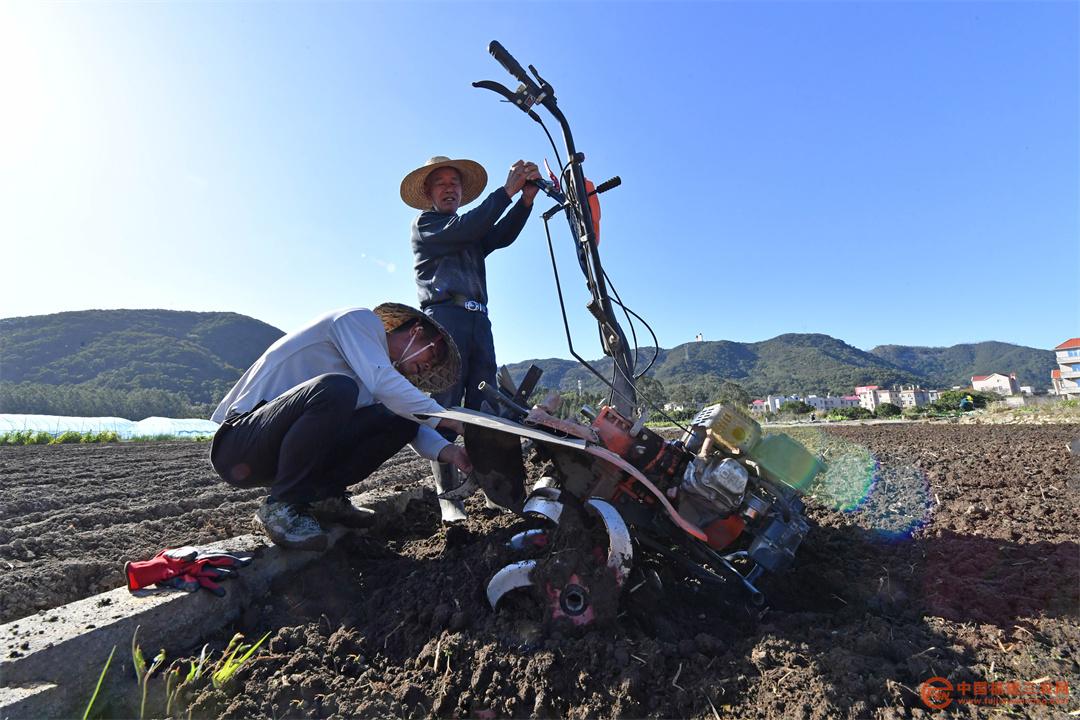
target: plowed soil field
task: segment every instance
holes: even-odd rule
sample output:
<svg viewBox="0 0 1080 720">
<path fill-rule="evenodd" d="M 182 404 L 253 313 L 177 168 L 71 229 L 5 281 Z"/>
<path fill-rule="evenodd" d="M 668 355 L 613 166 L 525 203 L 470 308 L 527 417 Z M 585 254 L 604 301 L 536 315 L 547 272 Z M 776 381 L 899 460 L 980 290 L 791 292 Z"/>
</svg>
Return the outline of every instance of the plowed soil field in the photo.
<svg viewBox="0 0 1080 720">
<path fill-rule="evenodd" d="M 524 601 L 492 613 L 483 594 L 488 577 L 508 561 L 504 541 L 522 525 L 512 515 L 486 510 L 475 496 L 465 526 L 441 528 L 434 501 L 412 503 L 404 521 L 347 541 L 306 571 L 284 579 L 216 643 L 239 630 L 252 637 L 270 630 L 267 650 L 224 687 L 188 698 L 192 717 L 729 717 L 752 718 L 922 717 L 930 702 L 963 716 L 1063 717 L 1080 707 L 1080 568 L 1078 474 L 1080 426 L 890 424 L 799 430 L 799 438 L 827 454 L 831 467 L 806 501 L 812 526 L 790 571 L 760 581 L 767 604 L 754 610 L 681 587 L 624 594 L 617 620 L 579 633 L 544 626 Z M 209 469 L 206 444 L 174 443 L 0 448 L 0 619 L 7 621 L 123 584 L 122 563 L 180 543 L 198 544 L 247 532 L 260 493 L 227 488 Z M 408 486 L 424 482 L 428 465 L 405 451 L 364 482 Z M 919 687 L 932 678 L 943 693 L 922 698 Z"/>
</svg>

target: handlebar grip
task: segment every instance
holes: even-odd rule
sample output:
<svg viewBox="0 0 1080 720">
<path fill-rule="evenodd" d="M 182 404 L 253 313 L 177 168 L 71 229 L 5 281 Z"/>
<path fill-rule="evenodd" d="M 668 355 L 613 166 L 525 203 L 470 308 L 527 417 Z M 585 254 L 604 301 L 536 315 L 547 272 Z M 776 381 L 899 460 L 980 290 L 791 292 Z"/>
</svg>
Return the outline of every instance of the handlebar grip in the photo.
<svg viewBox="0 0 1080 720">
<path fill-rule="evenodd" d="M 488 51 L 506 71 L 528 87 L 534 87 L 534 84 L 521 66 L 511 54 L 497 41 L 494 40 L 489 43 Z"/>
<path fill-rule="evenodd" d="M 600 194 L 619 186 L 622 182 L 620 176 L 614 176 L 614 177 L 602 183 L 596 187 L 593 194 Z"/>
<path fill-rule="evenodd" d="M 517 96 L 504 86 L 494 81 L 488 81 L 476 81 L 472 83 L 473 87 L 491 90 L 505 98 L 506 100 L 520 109 L 536 122 L 543 124 L 541 118 L 532 110 L 524 105 Z"/>
</svg>

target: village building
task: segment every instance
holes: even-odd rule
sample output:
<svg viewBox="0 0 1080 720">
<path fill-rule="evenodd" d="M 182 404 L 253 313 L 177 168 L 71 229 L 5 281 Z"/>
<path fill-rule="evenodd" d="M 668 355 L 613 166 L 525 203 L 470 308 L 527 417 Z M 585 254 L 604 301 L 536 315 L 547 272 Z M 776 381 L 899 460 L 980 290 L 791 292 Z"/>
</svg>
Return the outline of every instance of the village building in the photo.
<svg viewBox="0 0 1080 720">
<path fill-rule="evenodd" d="M 818 411 L 825 411 L 847 407 L 855 407 L 859 405 L 859 400 L 857 396 L 834 396 L 828 395 L 824 397 L 811 395 L 805 398 L 804 402 L 813 407 Z"/>
<path fill-rule="evenodd" d="M 798 402 L 803 401 L 801 397 L 794 395 L 790 396 L 780 395 L 769 395 L 765 398 L 766 412 L 777 413 L 783 405 L 789 402 Z"/>
<path fill-rule="evenodd" d="M 931 391 L 915 386 L 910 386 L 902 388 L 896 393 L 898 402 L 894 403 L 903 409 L 919 407 L 931 403 Z"/>
<path fill-rule="evenodd" d="M 886 403 L 898 404 L 893 401 L 893 391 L 888 390 L 875 385 L 869 386 L 860 386 L 855 388 L 856 395 L 859 399 L 859 405 L 871 412 L 875 412 L 880 405 Z"/>
<path fill-rule="evenodd" d="M 1009 396 L 1021 394 L 1016 377 L 1014 372 L 1007 375 L 1000 373 L 992 373 L 988 375 L 971 376 L 971 387 L 977 391 L 985 391 L 994 392 L 1003 396 Z"/>
<path fill-rule="evenodd" d="M 1071 338 L 1055 347 L 1056 360 L 1058 367 L 1051 372 L 1052 389 L 1054 394 L 1073 398 L 1080 398 L 1080 338 Z"/>
</svg>

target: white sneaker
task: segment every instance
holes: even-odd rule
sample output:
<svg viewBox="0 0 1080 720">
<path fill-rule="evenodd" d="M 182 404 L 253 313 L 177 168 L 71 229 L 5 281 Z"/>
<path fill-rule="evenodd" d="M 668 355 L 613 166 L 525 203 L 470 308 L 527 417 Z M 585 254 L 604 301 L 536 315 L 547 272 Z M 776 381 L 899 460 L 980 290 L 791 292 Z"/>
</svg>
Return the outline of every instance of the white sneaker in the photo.
<svg viewBox="0 0 1080 720">
<path fill-rule="evenodd" d="M 255 523 L 260 526 L 276 545 L 292 549 L 322 551 L 326 549 L 328 544 L 328 536 L 306 506 L 272 500 L 267 498 L 255 514 Z"/>
</svg>

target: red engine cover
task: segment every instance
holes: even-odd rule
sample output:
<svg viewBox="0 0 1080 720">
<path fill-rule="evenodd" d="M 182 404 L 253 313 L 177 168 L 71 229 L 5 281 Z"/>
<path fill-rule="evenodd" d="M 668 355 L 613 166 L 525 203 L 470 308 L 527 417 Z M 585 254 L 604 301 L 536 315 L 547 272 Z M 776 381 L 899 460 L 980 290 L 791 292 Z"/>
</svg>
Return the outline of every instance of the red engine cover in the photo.
<svg viewBox="0 0 1080 720">
<path fill-rule="evenodd" d="M 594 421 L 592 425 L 604 447 L 636 465 L 637 464 L 631 456 L 635 438 L 629 434 L 633 424 L 610 406 L 605 406 Z"/>
<path fill-rule="evenodd" d="M 724 548 L 736 539 L 741 533 L 745 526 L 744 522 L 738 515 L 733 515 L 726 518 L 722 518 L 714 521 L 704 528 L 709 546 L 716 550 Z"/>
</svg>

